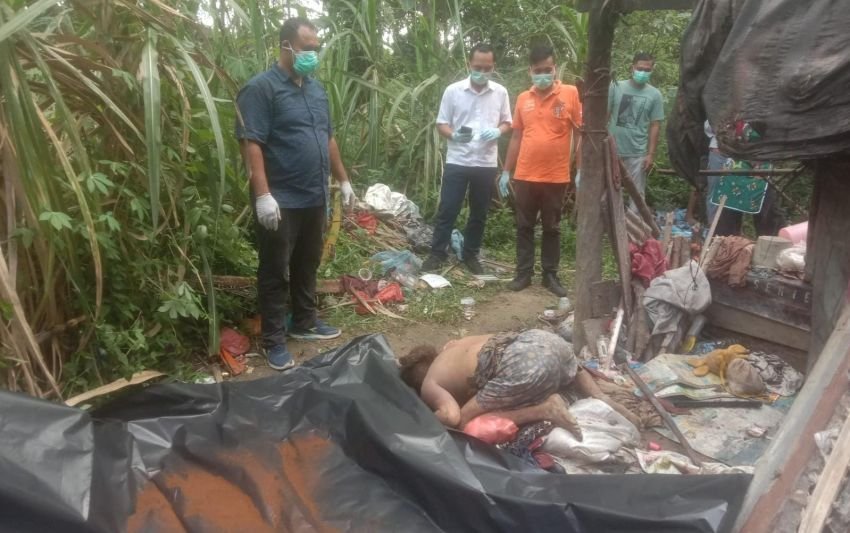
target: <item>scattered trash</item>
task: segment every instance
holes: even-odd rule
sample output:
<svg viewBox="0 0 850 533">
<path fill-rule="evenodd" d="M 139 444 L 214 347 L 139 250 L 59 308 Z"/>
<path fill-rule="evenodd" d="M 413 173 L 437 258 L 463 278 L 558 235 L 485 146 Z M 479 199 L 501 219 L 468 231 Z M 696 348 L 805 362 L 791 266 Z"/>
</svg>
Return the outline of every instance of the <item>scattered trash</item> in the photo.
<svg viewBox="0 0 850 533">
<path fill-rule="evenodd" d="M 367 190 L 364 196 L 364 201 L 368 206 L 379 214 L 387 214 L 396 217 L 419 217 L 419 210 L 417 206 L 402 193 L 394 192 L 386 185 L 380 183 L 370 186 Z"/>
<path fill-rule="evenodd" d="M 398 311 L 402 313 L 408 312 L 407 311 L 409 307 L 407 304 L 400 304 L 396 306 L 397 311 Z"/>
<path fill-rule="evenodd" d="M 648 448 L 652 451 L 659 451 L 662 449 L 661 445 L 656 442 L 652 441 L 651 441 L 649 442 L 648 443 Z"/>
<path fill-rule="evenodd" d="M 748 436 L 755 438 L 761 438 L 766 435 L 768 429 L 757 425 L 752 425 L 746 430 Z"/>
<path fill-rule="evenodd" d="M 464 434 L 472 436 L 489 444 L 502 444 L 514 440 L 519 430 L 518 426 L 512 421 L 506 418 L 489 414 L 485 414 L 470 420 L 463 429 Z"/>
<path fill-rule="evenodd" d="M 363 281 L 370 281 L 372 278 L 372 272 L 370 269 L 363 267 L 365 268 L 361 268 L 358 272 L 358 277 Z"/>
<path fill-rule="evenodd" d="M 404 287 L 408 289 L 416 289 L 418 282 L 418 278 L 415 276 L 398 270 L 394 270 L 391 274 L 391 278 L 400 284 Z"/>
<path fill-rule="evenodd" d="M 805 272 L 806 248 L 805 241 L 801 243 L 785 249 L 780 252 L 776 259 L 777 266 L 780 271 L 786 273 L 797 273 L 801 274 Z"/>
<path fill-rule="evenodd" d="M 356 217 L 354 221 L 356 225 L 364 229 L 369 235 L 373 235 L 376 233 L 378 225 L 378 220 L 373 214 L 366 212 L 361 212 Z"/>
<path fill-rule="evenodd" d="M 215 384 L 216 382 L 215 378 L 211 375 L 203 375 L 205 376 L 200 376 L 195 379 L 193 383 L 200 384 Z"/>
<path fill-rule="evenodd" d="M 759 352 L 751 352 L 748 357 L 748 361 L 757 368 L 766 386 L 768 391 L 787 397 L 792 396 L 797 393 L 804 381 L 804 376 L 781 358 L 776 355 Z"/>
<path fill-rule="evenodd" d="M 567 297 L 560 297 L 558 304 L 558 310 L 563 313 L 567 313 L 572 310 L 572 305 L 570 299 Z"/>
<path fill-rule="evenodd" d="M 734 359 L 728 365 L 725 375 L 728 390 L 737 396 L 744 397 L 753 397 L 763 395 L 766 391 L 766 386 L 760 375 L 758 370 L 745 359 Z"/>
<path fill-rule="evenodd" d="M 701 474 L 705 475 L 739 473 L 752 474 L 755 469 L 751 466 L 728 466 L 722 463 L 708 462 L 703 462 L 702 467 L 696 466 L 687 456 L 671 451 L 651 451 L 635 450 L 640 467 L 644 472 L 654 474 Z"/>
<path fill-rule="evenodd" d="M 245 359 L 245 353 L 250 349 L 251 343 L 249 338 L 228 327 L 223 327 L 220 332 L 220 356 L 223 363 L 229 370 L 231 374 L 235 376 L 244 372 L 246 368 Z"/>
<path fill-rule="evenodd" d="M 567 341 L 572 343 L 573 333 L 574 315 L 571 313 L 563 320 L 556 326 L 556 333 Z"/>
<path fill-rule="evenodd" d="M 435 274 L 423 274 L 419 279 L 426 283 L 430 288 L 435 289 L 450 287 L 451 283 L 447 279 L 442 276 Z"/>
<path fill-rule="evenodd" d="M 611 460 L 616 452 L 623 446 L 637 446 L 640 441 L 640 431 L 622 415 L 618 413 L 602 400 L 592 398 L 579 400 L 568 408 L 577 420 L 583 437 L 581 441 L 577 440 L 573 434 L 561 428 L 554 428 L 544 439 L 542 450 L 558 458 L 568 459 L 586 464 L 603 462 Z"/>
<path fill-rule="evenodd" d="M 474 308 L 475 302 L 474 298 L 470 297 L 465 297 L 460 300 L 460 303 L 463 309 L 463 316 L 465 320 L 470 320 L 474 317 L 476 313 Z"/>
<path fill-rule="evenodd" d="M 548 320 L 552 320 L 556 317 L 556 313 L 555 310 L 547 309 L 543 311 L 543 315 L 544 319 Z"/>
<path fill-rule="evenodd" d="M 385 251 L 377 253 L 370 258 L 372 262 L 380 263 L 382 274 L 385 274 L 391 270 L 395 269 L 396 271 L 408 274 L 416 274 L 421 270 L 422 262 L 418 257 L 408 250 L 402 251 Z"/>
</svg>

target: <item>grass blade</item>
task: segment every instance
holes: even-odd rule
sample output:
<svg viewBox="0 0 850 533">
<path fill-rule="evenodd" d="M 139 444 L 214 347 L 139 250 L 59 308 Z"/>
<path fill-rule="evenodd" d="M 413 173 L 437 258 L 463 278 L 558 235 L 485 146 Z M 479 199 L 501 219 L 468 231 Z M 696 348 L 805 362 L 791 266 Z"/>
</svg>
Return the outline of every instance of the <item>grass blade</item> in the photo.
<svg viewBox="0 0 850 533">
<path fill-rule="evenodd" d="M 59 3 L 59 0 L 40 0 L 32 5 L 20 10 L 7 22 L 0 26 L 0 43 L 25 27 L 47 10 Z"/>
</svg>

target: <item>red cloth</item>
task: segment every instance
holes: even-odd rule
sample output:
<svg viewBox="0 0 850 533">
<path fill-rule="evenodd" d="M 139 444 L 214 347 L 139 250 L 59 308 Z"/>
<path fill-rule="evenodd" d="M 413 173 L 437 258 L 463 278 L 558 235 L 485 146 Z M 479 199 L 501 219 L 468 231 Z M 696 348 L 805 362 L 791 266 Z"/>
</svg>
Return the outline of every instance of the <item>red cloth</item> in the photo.
<svg viewBox="0 0 850 533">
<path fill-rule="evenodd" d="M 378 291 L 379 283 L 377 280 L 364 281 L 353 276 L 348 275 L 344 275 L 342 279 L 343 285 L 347 291 L 353 291 L 364 300 L 371 303 L 376 300 L 383 304 L 394 303 L 404 303 L 404 296 L 401 286 L 396 282 L 390 282 L 382 289 Z M 369 311 L 359 303 L 354 309 L 357 314 L 365 315 Z"/>
<path fill-rule="evenodd" d="M 225 327 L 220 330 L 220 347 L 225 348 L 232 356 L 238 356 L 247 353 L 250 348 L 250 339 L 231 328 Z"/>
<path fill-rule="evenodd" d="M 632 276 L 639 278 L 645 287 L 649 287 L 651 281 L 664 273 L 667 269 L 667 264 L 665 255 L 662 250 L 661 243 L 654 239 L 649 239 L 640 247 L 630 242 L 629 246 Z"/>
<path fill-rule="evenodd" d="M 357 215 L 355 222 L 358 226 L 366 230 L 369 235 L 374 235 L 376 231 L 378 223 L 378 219 L 374 215 L 370 213 L 365 212 Z"/>
</svg>

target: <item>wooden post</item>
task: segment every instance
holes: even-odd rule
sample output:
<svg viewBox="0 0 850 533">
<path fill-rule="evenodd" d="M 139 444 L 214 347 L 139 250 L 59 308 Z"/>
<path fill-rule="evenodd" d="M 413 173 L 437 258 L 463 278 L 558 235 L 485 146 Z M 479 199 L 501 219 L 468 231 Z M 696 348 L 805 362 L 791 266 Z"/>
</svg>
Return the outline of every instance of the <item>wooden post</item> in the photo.
<svg viewBox="0 0 850 533">
<path fill-rule="evenodd" d="M 603 223 L 599 206 L 605 187 L 605 160 L 608 156 L 607 135 L 608 91 L 611 80 L 610 73 L 611 53 L 617 16 L 612 2 L 593 2 L 590 10 L 588 36 L 588 61 L 584 79 L 583 113 L 584 119 L 584 133 L 581 146 L 582 180 L 577 195 L 577 228 L 576 301 L 575 324 L 581 324 L 592 316 L 591 284 L 602 279 L 602 245 Z M 586 344 L 582 328 L 576 328 L 574 338 L 575 350 L 579 351 Z"/>
</svg>

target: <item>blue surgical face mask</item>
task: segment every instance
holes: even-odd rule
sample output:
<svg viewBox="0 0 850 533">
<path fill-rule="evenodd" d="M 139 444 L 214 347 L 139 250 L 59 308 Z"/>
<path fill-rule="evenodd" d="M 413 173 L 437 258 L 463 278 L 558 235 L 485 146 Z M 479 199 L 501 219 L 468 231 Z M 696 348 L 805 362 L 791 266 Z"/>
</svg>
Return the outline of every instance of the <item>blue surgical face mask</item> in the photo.
<svg viewBox="0 0 850 533">
<path fill-rule="evenodd" d="M 492 72 L 481 72 L 472 70 L 474 71 L 470 71 L 470 79 L 472 83 L 481 86 L 486 85 L 489 80 L 492 79 Z"/>
<path fill-rule="evenodd" d="M 636 83 L 640 84 L 644 84 L 648 83 L 651 77 L 651 72 L 636 70 L 633 73 L 633 79 Z"/>
<path fill-rule="evenodd" d="M 284 47 L 294 55 L 293 68 L 296 73 L 302 76 L 306 76 L 312 74 L 318 67 L 319 62 L 318 53 L 314 51 L 306 51 L 296 52 L 290 47 Z"/>
<path fill-rule="evenodd" d="M 532 74 L 532 82 L 535 87 L 542 90 L 549 89 L 547 88 L 551 87 L 554 81 L 554 74 L 550 73 L 545 73 L 543 74 Z"/>
</svg>

